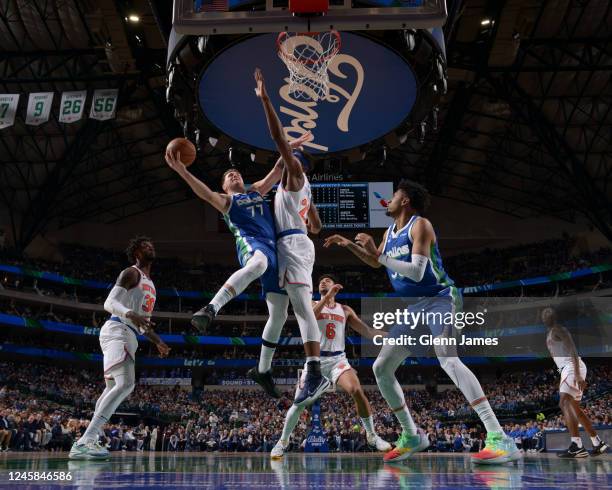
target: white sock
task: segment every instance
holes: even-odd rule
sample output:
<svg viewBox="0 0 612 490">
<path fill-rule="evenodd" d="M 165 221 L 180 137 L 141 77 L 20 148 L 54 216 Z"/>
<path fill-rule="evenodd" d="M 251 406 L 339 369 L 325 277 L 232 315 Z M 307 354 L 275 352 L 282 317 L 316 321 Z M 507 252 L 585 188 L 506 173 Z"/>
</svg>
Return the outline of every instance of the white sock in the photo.
<svg viewBox="0 0 612 490">
<path fill-rule="evenodd" d="M 406 432 L 412 435 L 416 435 L 418 433 L 418 429 L 405 403 L 401 409 L 394 412 L 394 413 L 400 424 L 404 432 Z"/>
<path fill-rule="evenodd" d="M 601 440 L 598 435 L 594 435 L 596 436 L 590 437 L 592 443 L 594 447 L 599 445 L 601 442 Z"/>
<path fill-rule="evenodd" d="M 313 361 L 318 362 L 316 361 L 320 362 L 320 357 L 316 356 L 308 356 L 307 355 L 306 360 L 307 363 Z"/>
<path fill-rule="evenodd" d="M 297 424 L 297 423 L 302 412 L 304 411 L 305 407 L 298 407 L 295 405 L 291 405 L 286 415 L 284 423 L 283 429 L 280 440 L 288 444 L 291 434 Z"/>
<path fill-rule="evenodd" d="M 84 434 L 77 442 L 78 445 L 86 444 L 89 442 L 96 442 L 103 426 L 109 421 L 101 415 L 94 415 Z"/>
<path fill-rule="evenodd" d="M 484 425 L 487 432 L 499 432 L 503 434 L 503 429 L 500 424 L 495 414 L 488 401 L 489 400 L 484 399 L 484 400 L 472 406 L 478 415 Z"/>
<path fill-rule="evenodd" d="M 216 313 L 224 306 L 236 296 L 240 294 L 256 279 L 265 273 L 268 266 L 268 262 L 267 258 L 261 251 L 257 250 L 248 260 L 242 268 L 232 274 L 223 287 L 220 288 L 210 303 L 215 309 Z"/>
<path fill-rule="evenodd" d="M 408 355 L 407 350 L 397 346 L 384 345 L 373 365 L 373 369 L 377 383 L 381 393 L 401 425 L 403 430 L 415 436 L 418 431 L 416 426 L 406 405 L 404 394 L 402 389 L 395 375 L 397 369 Z M 398 407 L 402 407 L 397 410 L 393 410 Z"/>
<path fill-rule="evenodd" d="M 262 336 L 262 346 L 259 359 L 258 370 L 261 374 L 268 371 L 272 368 L 272 362 L 278 341 L 283 327 L 286 321 L 289 301 L 288 296 L 275 293 L 268 293 L 266 296 L 266 301 L 269 313 L 269 317 L 264 328 Z"/>
<path fill-rule="evenodd" d="M 582 441 L 580 437 L 571 437 L 571 442 L 575 443 L 580 449 L 581 447 L 582 449 L 583 445 Z"/>
<path fill-rule="evenodd" d="M 372 416 L 371 415 L 367 417 L 361 417 L 361 420 L 362 424 L 368 435 L 375 435 L 375 430 Z"/>
<path fill-rule="evenodd" d="M 214 308 L 217 314 L 220 310 L 220 309 L 233 299 L 236 295 L 234 289 L 226 284 L 219 289 L 213 298 L 210 303 Z"/>
</svg>

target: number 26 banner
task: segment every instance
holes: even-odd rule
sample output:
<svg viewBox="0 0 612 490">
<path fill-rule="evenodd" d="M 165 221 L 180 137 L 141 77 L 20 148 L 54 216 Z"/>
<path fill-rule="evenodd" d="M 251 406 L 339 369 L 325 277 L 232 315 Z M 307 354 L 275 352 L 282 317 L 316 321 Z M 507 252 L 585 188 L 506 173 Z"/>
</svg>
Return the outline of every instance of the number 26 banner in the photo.
<svg viewBox="0 0 612 490">
<path fill-rule="evenodd" d="M 60 106 L 59 122 L 66 123 L 71 123 L 80 120 L 83 114 L 87 95 L 87 91 L 83 90 L 84 91 L 75 91 L 63 92 L 62 95 Z"/>
<path fill-rule="evenodd" d="M 95 90 L 94 93 L 89 117 L 93 119 L 103 120 L 113 119 L 117 103 L 118 93 L 118 89 L 105 89 L 103 90 Z"/>
</svg>

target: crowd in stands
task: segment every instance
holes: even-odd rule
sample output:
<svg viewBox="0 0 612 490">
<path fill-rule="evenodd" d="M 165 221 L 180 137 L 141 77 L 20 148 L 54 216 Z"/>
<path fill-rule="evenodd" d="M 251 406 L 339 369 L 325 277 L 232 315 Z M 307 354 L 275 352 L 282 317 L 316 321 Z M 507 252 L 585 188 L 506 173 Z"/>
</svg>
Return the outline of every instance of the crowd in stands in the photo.
<svg viewBox="0 0 612 490">
<path fill-rule="evenodd" d="M 279 436 L 292 393 L 289 388 L 281 400 L 264 397 L 259 389 L 236 388 L 219 390 L 174 386 L 149 386 L 137 384 L 136 388 L 104 431 L 106 444 L 112 449 L 141 450 L 270 451 Z M 104 388 L 99 373 L 85 369 L 13 362 L 0 362 L 0 450 L 66 450 L 84 431 L 96 400 Z M 485 383 L 483 387 L 492 405 L 504 423 L 506 431 L 526 450 L 542 449 L 542 431 L 564 427 L 557 408 L 558 374 L 553 369 L 528 371 L 512 374 L 502 373 L 495 383 Z M 456 390 L 437 392 L 410 389 L 405 393 L 415 420 L 429 435 L 432 451 L 477 451 L 483 444 L 484 433 L 462 395 Z M 367 450 L 364 433 L 350 397 L 340 391 L 323 396 L 321 407 L 321 422 L 331 450 L 352 451 Z M 589 372 L 586 409 L 596 425 L 611 425 L 612 377 L 608 365 L 592 366 Z M 378 431 L 385 440 L 394 441 L 398 436 L 398 424 L 377 389 L 368 391 Z M 309 416 L 306 411 L 297 426 L 293 440 L 294 450 L 300 450 L 309 429 Z"/>
</svg>

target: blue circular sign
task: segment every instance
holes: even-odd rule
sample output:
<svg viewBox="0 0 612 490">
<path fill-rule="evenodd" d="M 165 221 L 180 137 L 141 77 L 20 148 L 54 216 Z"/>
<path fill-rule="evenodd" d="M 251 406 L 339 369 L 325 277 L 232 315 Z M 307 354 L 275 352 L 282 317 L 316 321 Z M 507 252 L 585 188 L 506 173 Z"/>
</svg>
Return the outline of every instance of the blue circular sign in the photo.
<svg viewBox="0 0 612 490">
<path fill-rule="evenodd" d="M 200 76 L 198 89 L 199 103 L 205 117 L 222 132 L 234 139 L 249 146 L 275 151 L 275 146 L 270 136 L 261 102 L 255 95 L 253 72 L 257 66 L 263 71 L 269 96 L 289 137 L 296 137 L 308 130 L 312 131 L 315 139 L 305 147 L 314 153 L 338 152 L 362 145 L 383 136 L 401 124 L 410 114 L 417 96 L 417 82 L 411 67 L 397 52 L 365 36 L 343 32 L 341 51 L 331 62 L 328 71 L 330 83 L 330 95 L 326 100 L 312 101 L 295 100 L 288 92 L 289 72 L 276 51 L 276 34 L 268 34 L 252 37 L 228 47 L 210 62 Z"/>
</svg>

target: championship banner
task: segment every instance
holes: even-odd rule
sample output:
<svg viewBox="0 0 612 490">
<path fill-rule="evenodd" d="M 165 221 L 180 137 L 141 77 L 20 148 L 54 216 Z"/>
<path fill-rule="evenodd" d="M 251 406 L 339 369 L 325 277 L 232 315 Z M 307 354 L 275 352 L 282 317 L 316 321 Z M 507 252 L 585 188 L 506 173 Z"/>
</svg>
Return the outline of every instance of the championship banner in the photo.
<svg viewBox="0 0 612 490">
<path fill-rule="evenodd" d="M 19 94 L 2 94 L 0 97 L 0 129 L 12 126 L 14 123 L 19 98 Z"/>
<path fill-rule="evenodd" d="M 83 90 L 84 91 L 75 91 L 63 92 L 61 100 L 60 109 L 59 121 L 63 123 L 70 123 L 75 122 L 81 119 L 83 114 L 87 95 L 87 91 Z"/>
<path fill-rule="evenodd" d="M 36 126 L 44 123 L 48 121 L 54 94 L 53 92 L 45 92 L 41 93 L 31 93 L 29 96 L 26 117 L 26 124 Z"/>
<path fill-rule="evenodd" d="M 95 90 L 94 93 L 89 118 L 104 121 L 105 120 L 114 119 L 118 96 L 118 89 L 104 89 L 102 90 Z"/>
</svg>

